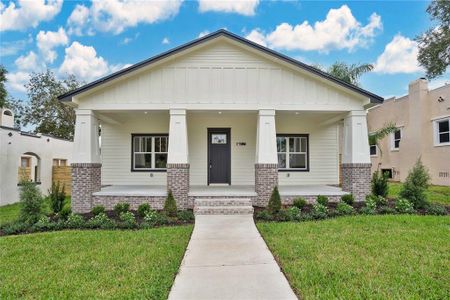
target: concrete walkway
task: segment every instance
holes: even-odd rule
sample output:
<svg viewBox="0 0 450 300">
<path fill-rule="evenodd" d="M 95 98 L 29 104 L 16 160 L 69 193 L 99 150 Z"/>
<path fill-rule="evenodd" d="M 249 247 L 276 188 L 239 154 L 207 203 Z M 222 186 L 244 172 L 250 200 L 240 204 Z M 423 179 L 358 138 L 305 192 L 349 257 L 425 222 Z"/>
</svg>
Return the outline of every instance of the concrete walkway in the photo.
<svg viewBox="0 0 450 300">
<path fill-rule="evenodd" d="M 252 215 L 197 215 L 195 223 L 195 227 L 180 269 L 168 298 L 170 299 L 297 299 L 283 274 L 256 228 Z"/>
</svg>

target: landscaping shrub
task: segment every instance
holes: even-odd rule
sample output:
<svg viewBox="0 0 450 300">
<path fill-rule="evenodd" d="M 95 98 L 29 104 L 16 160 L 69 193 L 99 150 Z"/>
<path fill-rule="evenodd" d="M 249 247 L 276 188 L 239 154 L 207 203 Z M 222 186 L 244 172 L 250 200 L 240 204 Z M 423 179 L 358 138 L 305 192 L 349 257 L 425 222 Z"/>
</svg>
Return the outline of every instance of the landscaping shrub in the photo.
<svg viewBox="0 0 450 300">
<path fill-rule="evenodd" d="M 299 208 L 301 210 L 306 206 L 307 202 L 303 197 L 299 197 L 299 198 L 294 199 L 293 204 L 293 206 Z"/>
<path fill-rule="evenodd" d="M 114 210 L 118 216 L 119 215 L 122 213 L 127 212 L 129 211 L 129 207 L 130 207 L 129 203 L 118 203 L 114 206 Z"/>
<path fill-rule="evenodd" d="M 380 214 L 395 214 L 398 212 L 395 209 L 388 206 L 379 206 L 381 207 L 377 208 L 377 212 Z"/>
<path fill-rule="evenodd" d="M 256 215 L 256 218 L 262 220 L 267 221 L 271 221 L 273 218 L 271 214 L 266 210 L 261 210 L 263 211 L 259 211 Z"/>
<path fill-rule="evenodd" d="M 395 203 L 395 208 L 397 212 L 401 213 L 405 213 L 410 214 L 415 212 L 413 204 L 406 199 L 402 198 L 398 198 Z"/>
<path fill-rule="evenodd" d="M 52 209 L 55 214 L 59 213 L 63 208 L 66 194 L 65 193 L 65 187 L 63 183 L 62 187 L 59 182 L 52 182 L 51 190 L 50 188 L 48 197 L 50 201 L 50 205 Z"/>
<path fill-rule="evenodd" d="M 344 202 L 340 202 L 337 204 L 336 211 L 338 215 L 350 215 L 354 213 L 354 208 L 350 205 Z"/>
<path fill-rule="evenodd" d="M 351 194 L 346 194 L 341 197 L 341 201 L 342 201 L 347 204 L 351 206 L 354 204 L 354 196 Z"/>
<path fill-rule="evenodd" d="M 51 221 L 49 217 L 45 216 L 42 216 L 32 227 L 32 231 L 46 231 L 53 230 L 55 227 L 55 223 Z"/>
<path fill-rule="evenodd" d="M 387 199 L 379 195 L 378 196 L 376 195 L 371 194 L 366 196 L 366 202 L 369 201 L 370 201 L 375 204 L 375 207 L 379 207 L 386 206 L 388 202 Z"/>
<path fill-rule="evenodd" d="M 402 189 L 399 194 L 400 198 L 406 199 L 412 203 L 415 209 L 425 208 L 427 204 L 427 200 L 425 192 L 429 186 L 430 176 L 427 170 L 424 166 L 419 158 L 414 166 L 410 171 L 403 185 Z"/>
<path fill-rule="evenodd" d="M 375 214 L 376 212 L 376 207 L 377 207 L 375 198 L 378 198 L 372 195 L 367 195 L 366 197 L 365 206 L 361 209 L 361 213 L 366 214 L 370 214 L 368 215 Z"/>
<path fill-rule="evenodd" d="M 184 222 L 189 222 L 195 219 L 193 212 L 189 210 L 182 210 L 177 213 L 177 218 L 180 220 Z"/>
<path fill-rule="evenodd" d="M 328 214 L 328 208 L 324 205 L 320 203 L 316 203 L 313 205 L 313 209 L 311 213 L 312 218 L 317 219 L 323 219 L 327 218 Z"/>
<path fill-rule="evenodd" d="M 87 221 L 86 225 L 88 228 L 92 228 L 109 229 L 113 229 L 115 226 L 115 222 L 108 218 L 108 216 L 104 213 L 100 213 Z"/>
<path fill-rule="evenodd" d="M 442 205 L 436 203 L 432 203 L 426 206 L 426 210 L 427 214 L 434 215 L 446 215 L 447 213 L 447 212 L 446 208 Z"/>
<path fill-rule="evenodd" d="M 176 202 L 173 196 L 172 191 L 169 190 L 168 195 L 165 201 L 164 205 L 164 209 L 163 209 L 167 216 L 172 217 L 176 217 L 177 213 L 177 209 Z"/>
<path fill-rule="evenodd" d="M 268 211 L 273 215 L 277 214 L 280 211 L 281 207 L 281 198 L 277 186 L 275 186 L 272 192 L 271 196 L 269 200 L 268 207 Z"/>
<path fill-rule="evenodd" d="M 316 199 L 317 203 L 322 204 L 320 205 L 327 206 L 328 204 L 328 197 L 322 195 L 318 195 Z"/>
<path fill-rule="evenodd" d="M 65 204 L 59 213 L 59 216 L 64 220 L 66 220 L 71 213 L 72 213 L 70 204 L 68 203 L 66 204 Z"/>
<path fill-rule="evenodd" d="M 20 199 L 21 203 L 20 214 L 20 220 L 24 222 L 29 224 L 33 224 L 37 222 L 42 215 L 42 210 L 43 198 L 40 191 L 37 187 L 36 184 L 28 181 L 22 181 L 20 188 Z"/>
<path fill-rule="evenodd" d="M 377 196 L 381 196 L 385 198 L 387 197 L 389 188 L 388 185 L 388 178 L 387 174 L 383 174 L 379 171 L 377 171 L 373 173 L 371 183 L 371 190 L 373 195 Z"/>
<path fill-rule="evenodd" d="M 140 217 L 144 217 L 147 212 L 151 209 L 149 204 L 147 203 L 144 203 L 140 204 L 137 210 L 137 212 Z"/>
<path fill-rule="evenodd" d="M 73 213 L 69 215 L 65 223 L 66 227 L 72 229 L 82 228 L 84 227 L 86 222 L 85 221 L 83 217 L 77 214 L 73 214 Z"/>
<path fill-rule="evenodd" d="M 5 235 L 9 235 L 21 233 L 26 231 L 30 228 L 29 224 L 21 221 L 16 221 L 14 222 L 2 225 L 1 230 Z"/>
<path fill-rule="evenodd" d="M 121 222 L 120 225 L 123 228 L 132 229 L 136 227 L 137 225 L 135 217 L 133 213 L 128 211 L 129 212 L 124 212 L 120 213 L 119 218 Z"/>
<path fill-rule="evenodd" d="M 92 208 L 91 213 L 95 216 L 100 214 L 101 213 L 105 213 L 105 207 L 101 205 L 98 205 Z M 117 205 L 116 206 L 114 209 L 116 209 Z"/>
<path fill-rule="evenodd" d="M 288 208 L 287 211 L 290 216 L 290 219 L 293 220 L 300 220 L 301 216 L 301 209 L 295 206 Z"/>
<path fill-rule="evenodd" d="M 162 225 L 167 224 L 169 220 L 165 214 L 160 214 L 153 210 L 149 210 L 144 217 L 144 223 L 146 223 L 150 226 Z"/>
<path fill-rule="evenodd" d="M 288 221 L 292 221 L 293 219 L 291 214 L 288 209 L 280 209 L 276 215 L 274 215 L 275 219 L 278 221 L 284 222 Z"/>
</svg>

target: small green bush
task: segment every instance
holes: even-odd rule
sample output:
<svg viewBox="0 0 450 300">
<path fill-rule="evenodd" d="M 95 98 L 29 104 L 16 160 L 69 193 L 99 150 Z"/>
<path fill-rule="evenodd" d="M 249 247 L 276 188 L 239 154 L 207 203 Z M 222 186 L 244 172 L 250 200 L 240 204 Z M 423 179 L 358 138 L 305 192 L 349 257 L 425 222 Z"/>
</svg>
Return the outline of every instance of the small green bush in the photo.
<svg viewBox="0 0 450 300">
<path fill-rule="evenodd" d="M 272 214 L 266 210 L 261 210 L 263 211 L 259 211 L 256 215 L 256 218 L 260 220 L 266 221 L 270 221 L 273 220 Z"/>
<path fill-rule="evenodd" d="M 292 221 L 293 219 L 293 218 L 291 214 L 288 209 L 280 209 L 276 215 L 274 216 L 277 221 L 285 222 L 288 221 Z"/>
<path fill-rule="evenodd" d="M 430 177 L 428 171 L 422 163 L 419 157 L 414 166 L 410 171 L 405 181 L 399 194 L 400 198 L 406 199 L 414 205 L 412 206 L 416 209 L 425 208 L 428 203 L 425 193 L 429 185 Z"/>
<path fill-rule="evenodd" d="M 149 204 L 147 203 L 144 203 L 140 204 L 137 210 L 137 212 L 140 217 L 144 217 L 147 212 L 151 209 Z"/>
<path fill-rule="evenodd" d="M 360 211 L 361 214 L 370 215 L 372 215 L 376 213 L 376 210 L 371 208 L 367 206 L 365 206 L 361 208 Z"/>
<path fill-rule="evenodd" d="M 320 203 L 315 203 L 313 206 L 313 211 L 312 209 L 311 216 L 315 219 L 324 219 L 328 217 L 328 208 L 324 205 Z"/>
<path fill-rule="evenodd" d="M 341 201 L 342 201 L 347 204 L 351 206 L 354 204 L 354 196 L 351 194 L 346 194 L 341 197 Z"/>
<path fill-rule="evenodd" d="M 71 213 L 72 213 L 70 204 L 68 203 L 66 204 L 65 204 L 59 213 L 59 216 L 64 220 L 66 220 Z"/>
<path fill-rule="evenodd" d="M 328 197 L 322 195 L 318 195 L 316 199 L 317 203 L 318 203 L 326 207 L 328 204 Z"/>
<path fill-rule="evenodd" d="M 288 208 L 287 211 L 290 216 L 290 219 L 293 220 L 297 220 L 297 221 L 301 219 L 301 209 L 295 206 Z"/>
<path fill-rule="evenodd" d="M 365 202 L 365 206 L 361 209 L 361 213 L 371 215 L 376 213 L 377 204 L 376 199 L 377 197 L 373 195 L 367 195 L 366 198 Z"/>
<path fill-rule="evenodd" d="M 268 207 L 268 211 L 273 215 L 277 214 L 280 211 L 281 207 L 281 198 L 277 186 L 275 186 L 272 192 L 271 196 L 269 200 Z"/>
<path fill-rule="evenodd" d="M 398 212 L 395 209 L 388 206 L 382 206 L 378 207 L 376 211 L 380 214 L 386 215 L 387 214 L 395 214 Z"/>
<path fill-rule="evenodd" d="M 314 217 L 312 213 L 302 213 L 300 217 L 300 220 L 298 221 L 309 221 L 314 220 Z"/>
<path fill-rule="evenodd" d="M 306 206 L 307 202 L 303 197 L 299 197 L 295 199 L 294 198 L 293 205 L 293 206 L 299 208 L 301 210 Z"/>
<path fill-rule="evenodd" d="M 388 178 L 387 174 L 383 174 L 379 171 L 377 171 L 373 173 L 371 183 L 371 190 L 373 195 L 377 196 L 381 196 L 385 198 L 387 197 L 389 189 L 388 184 Z"/>
<path fill-rule="evenodd" d="M 137 225 L 135 217 L 133 213 L 128 211 L 129 212 L 122 212 L 119 217 L 120 221 L 121 221 L 120 226 L 123 228 L 132 229 L 136 227 Z"/>
<path fill-rule="evenodd" d="M 87 227 L 90 228 L 111 229 L 115 228 L 115 222 L 108 218 L 108 217 L 105 213 L 101 213 L 97 215 L 88 220 L 86 224 Z"/>
<path fill-rule="evenodd" d="M 177 207 L 176 202 L 172 193 L 173 192 L 169 190 L 168 195 L 165 201 L 164 205 L 164 209 L 163 209 L 167 216 L 172 217 L 176 217 L 177 213 Z"/>
<path fill-rule="evenodd" d="M 336 211 L 338 215 L 350 215 L 355 213 L 354 208 L 350 205 L 344 202 L 340 202 L 337 204 Z"/>
<path fill-rule="evenodd" d="M 22 181 L 20 188 L 20 199 L 21 203 L 20 212 L 20 218 L 19 216 L 20 221 L 30 224 L 36 223 L 43 214 L 42 212 L 43 198 L 40 191 L 36 185 L 37 184 L 27 181 Z"/>
<path fill-rule="evenodd" d="M 386 206 L 388 202 L 387 203 L 387 199 L 383 197 L 378 195 L 379 196 L 371 194 L 366 196 L 366 202 L 367 202 L 369 198 L 371 202 L 375 204 L 375 207 L 379 207 Z"/>
<path fill-rule="evenodd" d="M 149 210 L 144 217 L 144 223 L 148 224 L 148 226 L 152 227 L 154 226 L 167 224 L 169 221 L 166 215 L 164 214 L 159 213 L 153 210 Z"/>
<path fill-rule="evenodd" d="M 86 223 L 83 217 L 77 214 L 72 213 L 72 214 L 69 215 L 65 223 L 66 227 L 72 229 L 80 229 L 85 227 L 85 223 Z"/>
<path fill-rule="evenodd" d="M 406 199 L 400 198 L 398 198 L 395 203 L 395 208 L 397 212 L 405 214 L 410 214 L 415 212 L 413 204 Z"/>
<path fill-rule="evenodd" d="M 49 217 L 45 216 L 42 216 L 32 227 L 32 231 L 46 231 L 53 230 L 55 227 L 55 223 L 51 221 Z"/>
<path fill-rule="evenodd" d="M 98 205 L 92 208 L 91 213 L 95 216 L 99 215 L 101 213 L 105 213 L 106 210 L 104 206 L 100 205 Z"/>
<path fill-rule="evenodd" d="M 179 221 L 180 220 L 184 222 L 189 222 L 194 220 L 195 218 L 193 212 L 189 210 L 182 210 L 177 213 L 177 217 Z"/>
<path fill-rule="evenodd" d="M 28 229 L 29 231 L 30 226 L 28 223 L 20 221 L 13 221 L 15 222 L 5 224 L 1 226 L 1 231 L 6 235 L 10 235 L 22 233 L 27 231 Z"/>
<path fill-rule="evenodd" d="M 432 215 L 445 215 L 447 214 L 447 210 L 446 210 L 445 206 L 436 203 L 432 203 L 428 205 L 427 204 L 426 210 L 427 214 Z"/>
<path fill-rule="evenodd" d="M 130 207 L 130 204 L 128 203 L 118 203 L 114 206 L 114 210 L 117 215 L 120 215 L 121 213 L 128 212 Z"/>
<path fill-rule="evenodd" d="M 58 182 L 52 182 L 52 185 L 48 192 L 50 192 L 49 193 L 48 197 L 50 201 L 50 205 L 52 209 L 55 214 L 59 213 L 63 208 L 66 195 L 65 192 L 65 188 L 64 183 L 61 187 L 59 180 Z"/>
</svg>

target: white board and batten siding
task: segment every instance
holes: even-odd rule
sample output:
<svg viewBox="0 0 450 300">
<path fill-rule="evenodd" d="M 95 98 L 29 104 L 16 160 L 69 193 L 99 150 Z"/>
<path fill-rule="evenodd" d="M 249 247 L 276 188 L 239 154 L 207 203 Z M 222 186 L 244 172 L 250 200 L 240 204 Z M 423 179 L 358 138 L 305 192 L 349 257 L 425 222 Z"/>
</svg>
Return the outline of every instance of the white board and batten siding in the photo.
<svg viewBox="0 0 450 300">
<path fill-rule="evenodd" d="M 130 75 L 123 76 L 120 80 L 114 81 L 83 95 L 78 96 L 76 100 L 79 109 L 114 110 L 168 109 L 173 107 L 192 109 L 251 110 L 268 107 L 280 110 L 348 111 L 354 109 L 358 110 L 369 101 L 362 96 L 344 89 L 307 72 L 282 63 L 277 63 L 260 54 L 236 45 L 229 41 L 219 39 L 198 49 L 194 49 L 188 53 L 142 69 Z"/>
</svg>

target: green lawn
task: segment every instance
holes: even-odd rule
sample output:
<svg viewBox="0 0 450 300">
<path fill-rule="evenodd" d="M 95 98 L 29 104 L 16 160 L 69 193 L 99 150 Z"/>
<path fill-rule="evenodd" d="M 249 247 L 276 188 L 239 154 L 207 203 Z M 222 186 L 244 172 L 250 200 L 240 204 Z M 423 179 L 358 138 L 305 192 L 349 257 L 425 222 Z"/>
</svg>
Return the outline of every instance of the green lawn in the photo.
<svg viewBox="0 0 450 300">
<path fill-rule="evenodd" d="M 13 221 L 17 219 L 19 215 L 20 204 L 19 203 L 16 203 L 7 205 L 3 206 L 0 206 L 0 225 Z"/>
<path fill-rule="evenodd" d="M 427 194 L 426 192 L 429 201 L 431 202 L 438 203 L 446 205 L 450 205 L 450 186 L 433 186 L 433 185 L 428 188 Z M 389 184 L 389 195 L 387 196 L 394 198 L 398 197 L 398 195 L 401 189 L 402 185 L 402 183 L 392 182 L 390 183 Z"/>
<path fill-rule="evenodd" d="M 309 299 L 446 299 L 450 293 L 450 254 L 449 250 L 450 232 L 450 217 L 402 215 L 385 215 L 383 216 L 359 216 L 339 218 L 316 222 L 288 223 L 258 223 L 257 225 L 273 254 L 277 257 L 291 284 L 302 298 Z"/>
<path fill-rule="evenodd" d="M 184 254 L 193 226 L 177 226 L 135 231 L 65 231 L 2 237 L 0 241 L 0 299 L 32 298 L 37 299 L 83 299 L 104 298 L 127 299 L 166 299 Z"/>
</svg>

